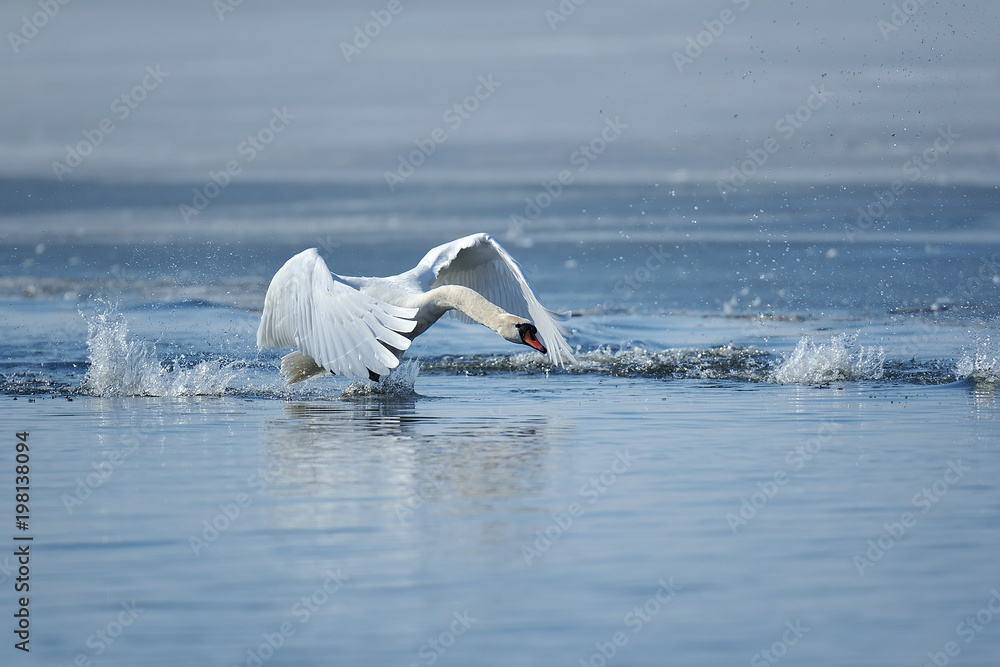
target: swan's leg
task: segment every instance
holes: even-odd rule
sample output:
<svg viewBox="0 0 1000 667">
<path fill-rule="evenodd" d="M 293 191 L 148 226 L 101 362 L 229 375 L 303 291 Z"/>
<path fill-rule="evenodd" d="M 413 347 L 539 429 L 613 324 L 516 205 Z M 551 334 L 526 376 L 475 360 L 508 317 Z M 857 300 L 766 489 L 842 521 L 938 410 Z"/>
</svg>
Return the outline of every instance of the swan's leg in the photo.
<svg viewBox="0 0 1000 667">
<path fill-rule="evenodd" d="M 327 370 L 316 364 L 314 360 L 298 351 L 294 351 L 282 357 L 281 371 L 288 385 L 293 384 L 324 374 Z M 379 382 L 381 376 L 369 369 L 369 380 Z"/>
<path fill-rule="evenodd" d="M 325 369 L 316 364 L 314 360 L 298 351 L 294 351 L 289 354 L 282 357 L 281 366 L 281 371 L 285 379 L 287 384 L 292 384 L 306 380 L 325 373 Z"/>
</svg>

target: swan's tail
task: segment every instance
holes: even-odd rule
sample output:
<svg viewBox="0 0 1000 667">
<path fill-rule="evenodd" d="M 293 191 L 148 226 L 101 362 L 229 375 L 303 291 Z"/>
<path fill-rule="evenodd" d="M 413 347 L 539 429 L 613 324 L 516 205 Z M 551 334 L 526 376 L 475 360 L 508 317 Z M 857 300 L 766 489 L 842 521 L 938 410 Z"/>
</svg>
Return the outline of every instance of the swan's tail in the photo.
<svg viewBox="0 0 1000 667">
<path fill-rule="evenodd" d="M 326 373 L 326 369 L 317 365 L 311 357 L 305 355 L 298 351 L 294 351 L 282 357 L 281 364 L 281 371 L 288 385 L 303 381 L 322 374 Z"/>
</svg>

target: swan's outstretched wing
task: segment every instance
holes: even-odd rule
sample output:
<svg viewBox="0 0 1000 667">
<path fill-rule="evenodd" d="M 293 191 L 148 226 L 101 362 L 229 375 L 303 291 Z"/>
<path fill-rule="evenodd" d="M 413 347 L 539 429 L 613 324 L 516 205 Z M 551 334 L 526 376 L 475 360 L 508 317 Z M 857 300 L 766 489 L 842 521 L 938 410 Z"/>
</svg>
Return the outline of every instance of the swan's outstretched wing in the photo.
<svg viewBox="0 0 1000 667">
<path fill-rule="evenodd" d="M 442 285 L 460 285 L 470 288 L 509 313 L 531 320 L 538 330 L 553 363 L 559 366 L 575 362 L 571 347 L 564 338 L 568 334 L 557 319 L 564 319 L 541 305 L 517 262 L 489 234 L 479 233 L 433 248 L 413 270 L 421 277 L 425 289 Z M 460 313 L 455 314 L 460 318 L 466 318 Z"/>
<path fill-rule="evenodd" d="M 394 306 L 365 295 L 343 283 L 336 281 L 314 247 L 294 256 L 275 274 L 267 290 L 261 322 L 257 334 L 258 349 L 295 347 L 325 369 L 349 378 L 368 379 L 371 371 L 382 376 L 398 365 L 399 359 L 385 345 L 405 351 L 412 341 L 400 334 L 411 332 L 416 324 L 414 317 L 417 309 Z"/>
</svg>

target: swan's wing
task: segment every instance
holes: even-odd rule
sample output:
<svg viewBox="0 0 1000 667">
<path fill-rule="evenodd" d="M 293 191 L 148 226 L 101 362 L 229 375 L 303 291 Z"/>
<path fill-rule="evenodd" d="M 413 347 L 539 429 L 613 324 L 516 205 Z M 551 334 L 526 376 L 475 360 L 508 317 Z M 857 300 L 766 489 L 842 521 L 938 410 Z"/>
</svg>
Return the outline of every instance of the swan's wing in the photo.
<svg viewBox="0 0 1000 667">
<path fill-rule="evenodd" d="M 446 285 L 460 285 L 472 289 L 497 306 L 512 314 L 531 320 L 538 330 L 553 363 L 559 366 L 575 362 L 571 347 L 565 339 L 567 332 L 558 321 L 564 319 L 541 305 L 517 262 L 489 234 L 481 233 L 465 237 L 432 249 L 415 269 L 416 273 L 422 273 L 427 287 Z M 463 314 L 455 313 L 459 318 L 469 320 Z"/>
<path fill-rule="evenodd" d="M 336 281 L 314 247 L 292 257 L 274 276 L 266 293 L 261 321 L 257 334 L 258 349 L 295 347 L 325 369 L 350 378 L 369 379 L 369 370 L 381 376 L 396 367 L 400 361 L 385 345 L 405 351 L 412 341 L 400 334 L 411 332 L 415 326 L 416 309 L 394 306 L 365 295 L 343 283 Z"/>
</svg>

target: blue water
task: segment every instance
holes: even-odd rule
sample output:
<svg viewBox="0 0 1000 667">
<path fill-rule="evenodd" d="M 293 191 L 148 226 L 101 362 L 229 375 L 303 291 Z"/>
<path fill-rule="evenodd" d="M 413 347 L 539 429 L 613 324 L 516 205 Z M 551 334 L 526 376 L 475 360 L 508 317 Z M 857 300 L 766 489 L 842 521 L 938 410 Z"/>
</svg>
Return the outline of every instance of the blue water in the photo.
<svg viewBox="0 0 1000 667">
<path fill-rule="evenodd" d="M 0 665 L 437 665 L 995 665 L 1000 654 L 1000 431 L 997 426 L 1000 373 L 1000 72 L 996 65 L 1000 14 L 989 0 L 688 3 L 506 0 L 502 3 L 297 0 L 293 3 L 22 0 L 0 3 L 0 85 L 0 425 L 6 445 L 0 458 L 0 612 Z M 329 377 L 286 388 L 277 369 L 282 351 L 256 351 L 255 333 L 268 281 L 287 258 L 312 246 L 342 275 L 391 275 L 412 267 L 429 248 L 480 230 L 491 233 L 520 261 L 546 307 L 567 312 L 578 364 L 565 370 L 478 327 L 444 319 L 415 342 L 404 365 L 379 388 Z M 14 536 L 30 537 L 29 653 L 15 649 L 17 569 Z M 30 514 L 23 531 L 16 525 L 16 434 L 28 432 Z"/>
<path fill-rule="evenodd" d="M 995 193 L 978 188 L 920 189 L 893 220 L 849 239 L 844 229 L 871 192 L 868 188 L 757 190 L 723 203 L 707 189 L 679 190 L 649 184 L 570 190 L 551 213 L 518 231 L 508 228 L 511 203 L 533 192 L 533 185 L 412 190 L 407 209 L 388 215 L 378 190 L 235 191 L 193 228 L 156 203 L 174 191 L 153 187 L 108 209 L 69 204 L 24 210 L 5 219 L 0 281 L 0 398 L 6 437 L 28 430 L 31 450 L 31 653 L 3 647 L 4 664 L 56 664 L 405 665 L 921 664 L 944 655 L 959 665 L 992 665 L 999 650 L 1000 438 L 997 401 L 1000 268 Z M 295 251 L 317 245 L 334 271 L 350 274 L 400 273 L 440 241 L 489 230 L 522 262 L 544 304 L 568 311 L 579 363 L 563 371 L 477 327 L 444 319 L 416 342 L 393 390 L 327 378 L 285 388 L 278 372 L 280 352 L 255 350 L 254 335 L 269 276 Z M 5 616 L 13 613 L 14 556 L 0 558 Z M 15 535 L 12 500 L 3 509 Z"/>
</svg>

